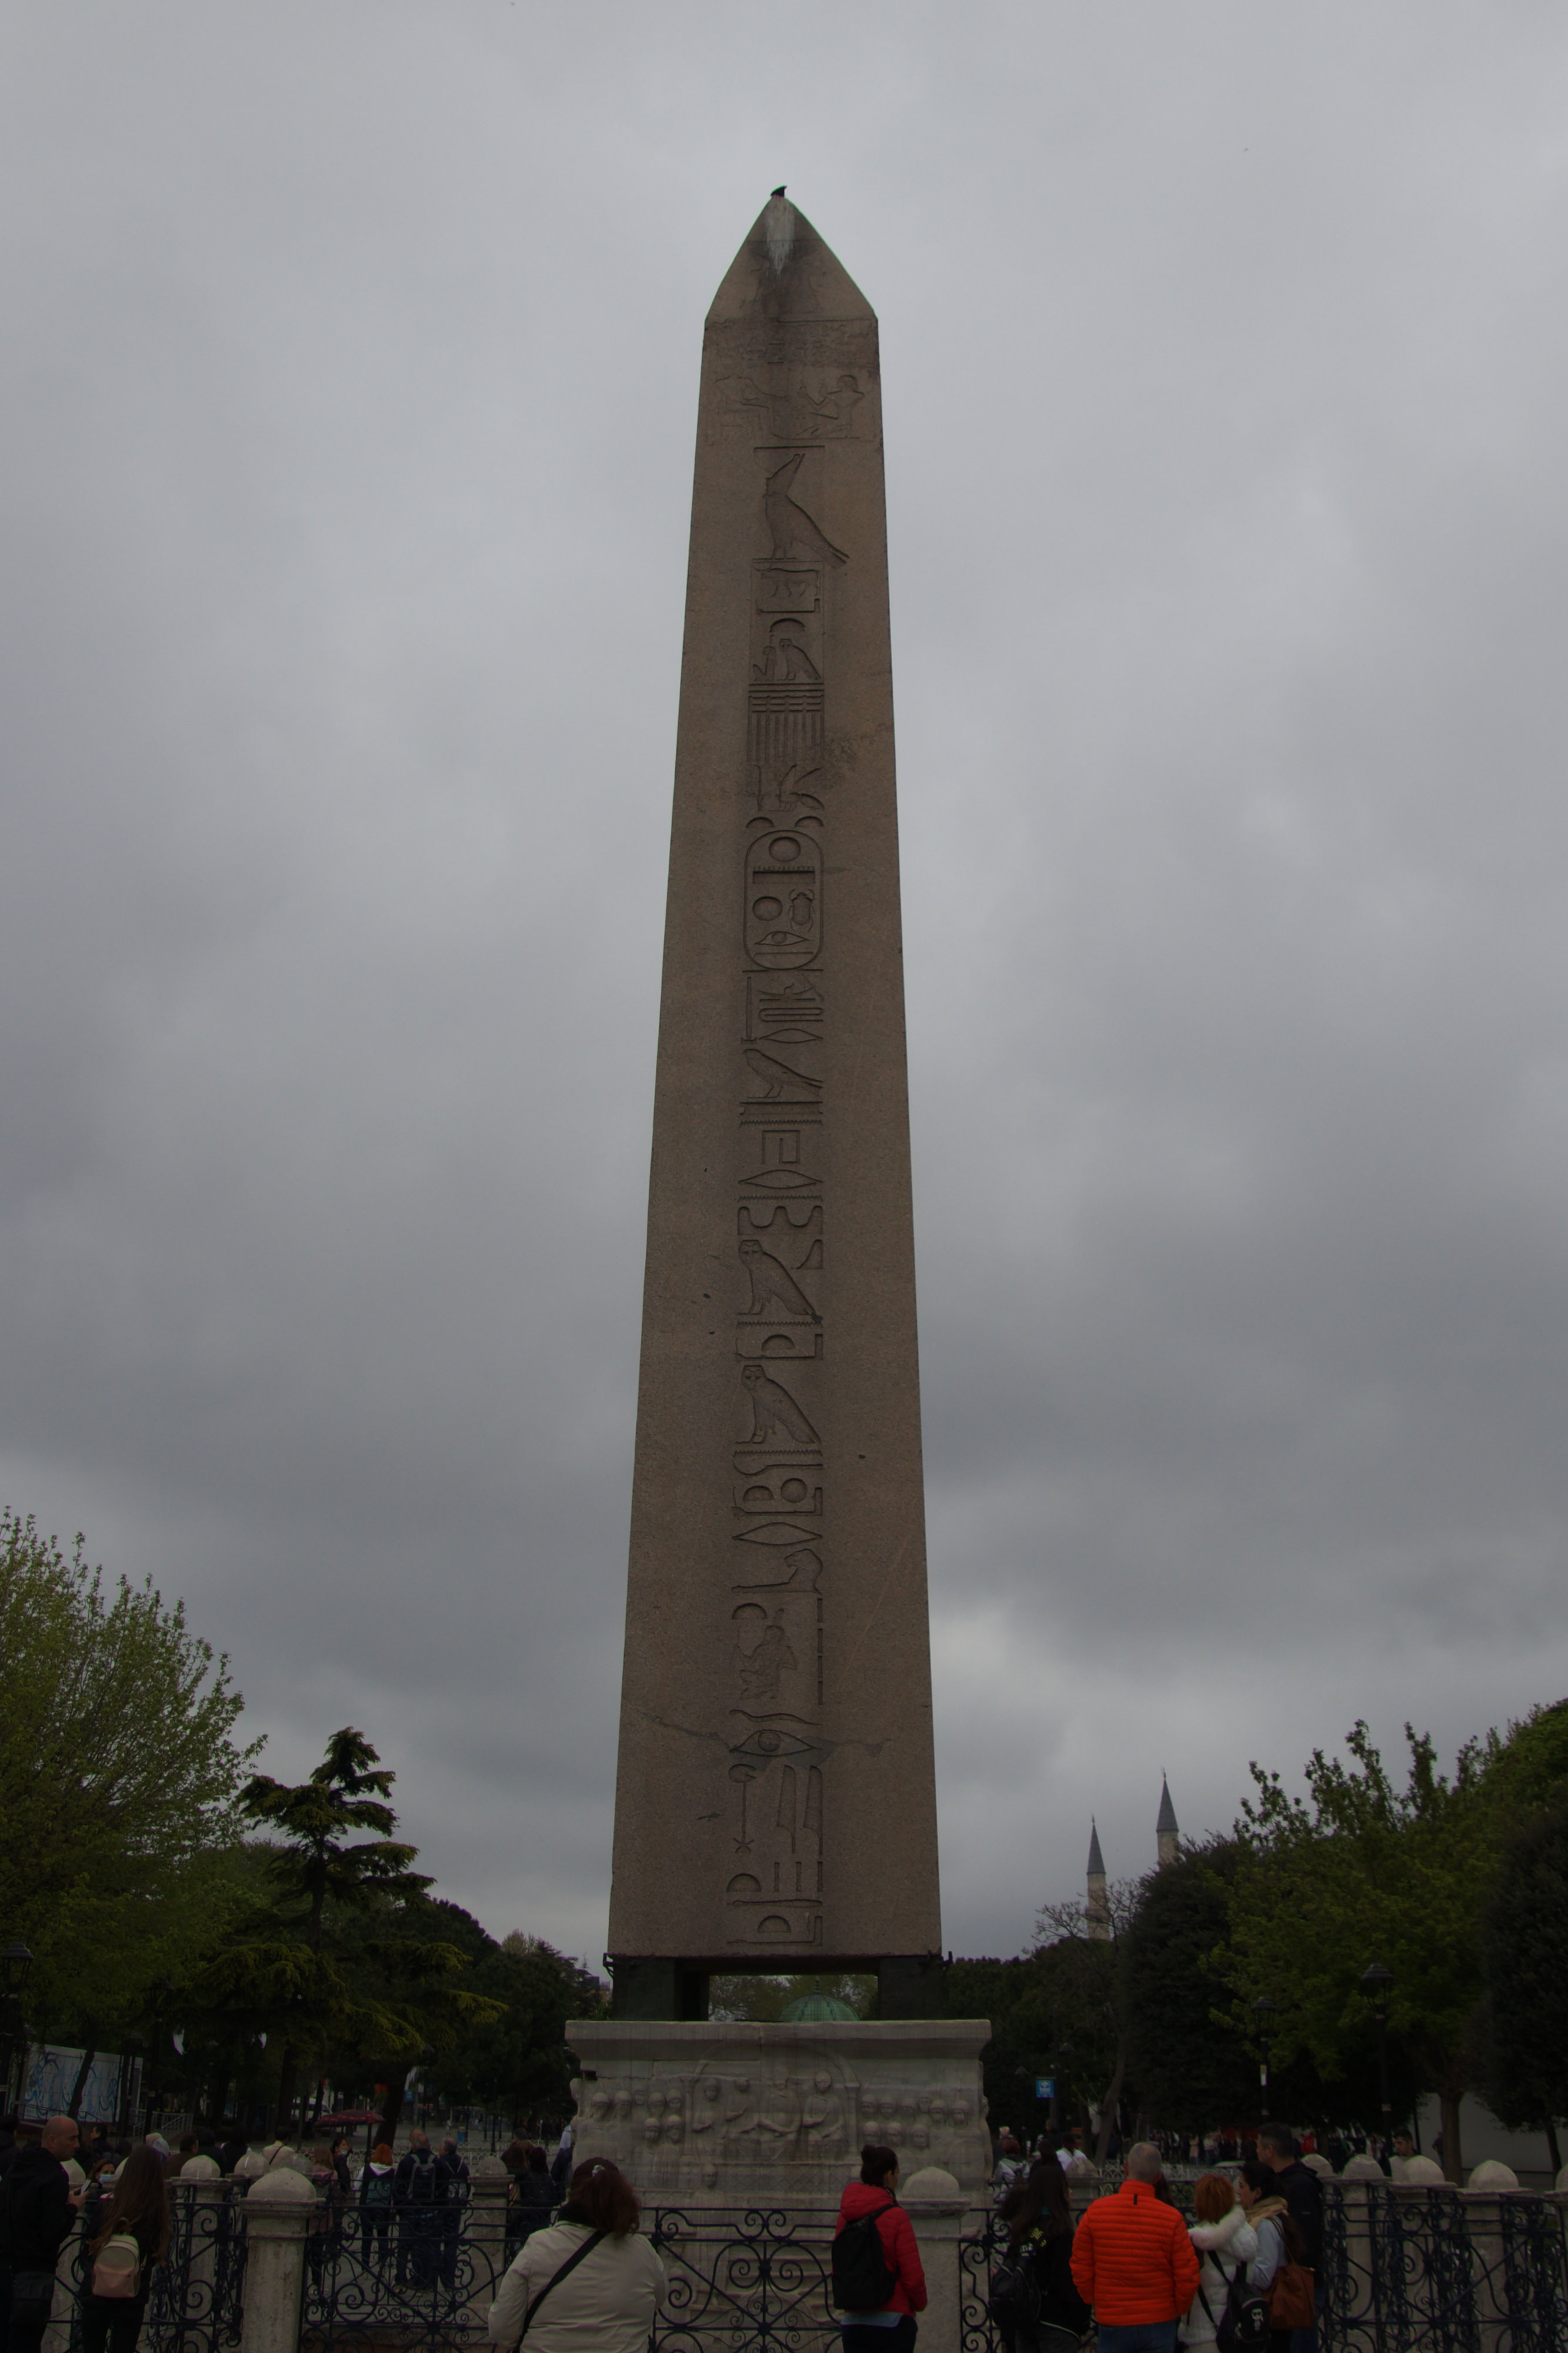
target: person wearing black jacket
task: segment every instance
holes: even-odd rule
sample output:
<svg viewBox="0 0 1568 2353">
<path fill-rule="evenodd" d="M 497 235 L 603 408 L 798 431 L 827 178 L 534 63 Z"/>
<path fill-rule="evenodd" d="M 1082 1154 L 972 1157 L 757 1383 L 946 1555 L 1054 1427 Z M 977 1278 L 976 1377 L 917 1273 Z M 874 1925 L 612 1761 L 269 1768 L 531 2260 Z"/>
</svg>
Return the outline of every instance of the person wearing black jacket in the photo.
<svg viewBox="0 0 1568 2353">
<path fill-rule="evenodd" d="M 59 2253 L 73 2228 L 82 2194 L 72 2190 L 63 2160 L 75 2155 L 79 2139 L 78 2124 L 68 2116 L 50 2118 L 37 2145 L 18 2144 L 0 2186 L 0 2230 L 3 2233 L 5 2312 L 9 2322 L 7 2353 L 38 2353 L 52 2307 L 53 2279 Z M 28 2274 L 47 2285 L 37 2297 L 18 2305 L 15 2292 L 19 2280 Z"/>
<path fill-rule="evenodd" d="M 1040 2309 L 1037 2324 L 996 2324 L 1006 2353 L 1039 2353 L 1043 2331 L 1060 2331 L 1080 2339 L 1092 2323 L 1092 2314 L 1079 2294 L 1071 2275 L 1070 2260 L 1074 2226 L 1063 2169 L 1054 2154 L 1038 2160 L 1005 2191 L 998 2208 L 998 2219 L 1007 2226 L 1009 2252 L 1028 2261 L 1040 2294 Z"/>
<path fill-rule="evenodd" d="M 1316 2173 L 1300 2162 L 1295 2136 L 1287 2126 L 1265 2123 L 1258 2134 L 1258 2158 L 1275 2174 L 1277 2193 L 1283 2198 L 1306 2249 L 1304 2259 L 1314 2274 L 1317 2310 L 1321 2318 L 1327 2295 L 1322 2263 L 1323 2220 L 1321 2187 Z M 1319 2353 L 1319 2327 L 1307 2328 L 1297 2328 L 1290 2333 L 1290 2353 Z"/>
<path fill-rule="evenodd" d="M 453 2175 L 444 2160 L 431 2152 L 426 2132 L 416 2127 L 410 2134 L 410 2147 L 395 2168 L 394 2196 L 398 2220 L 398 2284 L 410 2275 L 415 2289 L 430 2289 L 436 2285 Z"/>
</svg>

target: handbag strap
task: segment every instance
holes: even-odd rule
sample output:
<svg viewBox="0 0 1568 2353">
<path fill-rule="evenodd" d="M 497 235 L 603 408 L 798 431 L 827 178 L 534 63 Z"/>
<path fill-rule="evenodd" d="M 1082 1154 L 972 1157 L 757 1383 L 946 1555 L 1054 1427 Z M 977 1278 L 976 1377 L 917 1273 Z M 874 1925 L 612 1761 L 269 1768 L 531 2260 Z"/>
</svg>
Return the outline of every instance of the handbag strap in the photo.
<svg viewBox="0 0 1568 2353">
<path fill-rule="evenodd" d="M 597 2230 L 570 2255 L 547 2282 L 530 2306 L 525 2315 L 519 2338 L 520 2346 L 541 2306 L 556 2285 L 576 2267 L 608 2234 L 605 2229 Z"/>
</svg>

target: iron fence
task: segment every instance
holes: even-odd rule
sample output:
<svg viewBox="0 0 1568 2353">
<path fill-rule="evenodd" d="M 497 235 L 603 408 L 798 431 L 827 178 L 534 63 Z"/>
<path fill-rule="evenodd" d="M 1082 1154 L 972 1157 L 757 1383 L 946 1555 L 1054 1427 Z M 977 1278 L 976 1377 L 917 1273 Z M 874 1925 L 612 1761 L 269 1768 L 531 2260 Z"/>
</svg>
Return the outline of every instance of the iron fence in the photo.
<svg viewBox="0 0 1568 2353">
<path fill-rule="evenodd" d="M 305 2239 L 300 2343 L 310 2353 L 353 2343 L 395 2343 L 400 2349 L 486 2344 L 487 2317 L 508 2260 L 502 2217 L 498 2211 L 493 2228 L 478 2232 L 469 2227 L 470 2209 L 462 2205 L 372 2207 L 325 2200 Z"/>
<path fill-rule="evenodd" d="M 643 2226 L 665 2265 L 669 2285 L 667 2306 L 655 2319 L 649 2353 L 823 2353 L 839 2342 L 831 2310 L 831 2245 L 837 2220 L 837 2210 L 794 2211 L 762 2208 L 731 2212 L 658 2208 L 645 2215 Z"/>
<path fill-rule="evenodd" d="M 1568 2263 L 1563 2200 L 1520 2191 L 1482 2198 L 1449 2189 L 1325 2180 L 1321 2353 L 1568 2353 Z M 309 2353 L 345 2348 L 474 2353 L 486 2342 L 489 2306 L 530 2225 L 549 2222 L 548 2210 L 519 2210 L 488 2189 L 469 2206 L 385 2209 L 321 2200 L 301 2221 L 295 2242 L 300 2345 Z M 830 2287 L 836 2209 L 752 2209 L 647 2208 L 641 2226 L 665 2264 L 670 2294 L 650 2336 L 650 2353 L 837 2353 Z M 244 2353 L 245 2184 L 172 2184 L 169 2253 L 153 2274 L 139 2353 Z M 963 2353 L 1001 2353 L 988 2308 L 994 2272 L 1007 2235 L 992 2212 L 971 2212 L 972 2227 L 947 2226 L 948 2265 L 956 2232 L 957 2343 Z M 58 2306 L 47 2353 L 81 2353 L 80 2303 L 89 2284 L 89 2218 L 60 2269 L 69 2309 Z M 1073 2205 L 1080 2211 L 1108 2185 L 1074 2183 Z M 1191 2184 L 1172 2184 L 1176 2204 L 1191 2216 Z"/>
<path fill-rule="evenodd" d="M 170 2185 L 169 2241 L 164 2258 L 152 2272 L 145 2317 L 139 2341 L 140 2353 L 228 2353 L 241 2344 L 246 2245 L 243 2223 L 244 2184 L 224 2182 L 215 2198 L 177 2183 Z M 89 2200 L 81 2227 L 74 2238 L 64 2281 L 70 2301 L 68 2314 L 62 2316 L 68 2353 L 80 2353 L 82 2303 L 90 2284 L 91 2260 L 87 2253 L 106 2201 Z"/>
</svg>

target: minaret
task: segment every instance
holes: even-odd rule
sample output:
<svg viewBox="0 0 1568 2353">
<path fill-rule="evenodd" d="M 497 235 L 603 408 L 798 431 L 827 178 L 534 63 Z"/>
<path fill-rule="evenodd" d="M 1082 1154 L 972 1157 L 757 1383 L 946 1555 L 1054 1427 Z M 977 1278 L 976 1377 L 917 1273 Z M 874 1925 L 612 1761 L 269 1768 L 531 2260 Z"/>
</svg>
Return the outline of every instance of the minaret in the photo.
<svg viewBox="0 0 1568 2353">
<path fill-rule="evenodd" d="M 1089 1939 L 1098 1941 L 1110 1941 L 1111 1930 L 1105 1869 L 1095 1822 L 1091 1817 L 1091 1838 L 1087 1868 L 1086 1926 Z"/>
<path fill-rule="evenodd" d="M 1163 1776 L 1162 1796 L 1156 1826 L 1158 1868 L 1163 1870 L 1174 1864 L 1178 1858 L 1179 1827 L 1166 1780 Z"/>
</svg>

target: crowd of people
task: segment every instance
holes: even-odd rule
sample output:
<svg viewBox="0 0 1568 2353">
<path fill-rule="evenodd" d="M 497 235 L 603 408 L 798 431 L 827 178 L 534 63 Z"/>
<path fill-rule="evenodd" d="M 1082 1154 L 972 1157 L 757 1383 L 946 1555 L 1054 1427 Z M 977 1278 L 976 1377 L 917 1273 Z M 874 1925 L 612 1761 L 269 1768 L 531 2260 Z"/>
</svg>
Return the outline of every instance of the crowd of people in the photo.
<svg viewBox="0 0 1568 2353">
<path fill-rule="evenodd" d="M 1165 2157 L 1154 2143 L 1139 2143 L 1126 2154 L 1124 2179 L 1114 2195 L 1092 2201 L 1075 2231 L 1066 2186 L 1083 2152 L 1079 2137 L 1044 2147 L 1026 2165 L 1016 2138 L 1005 2136 L 995 2174 L 998 2221 L 1006 2230 L 1006 2253 L 993 2288 L 992 2311 L 1007 2353 L 1042 2353 L 1082 2340 L 1092 2324 L 1100 2353 L 1159 2353 L 1216 2343 L 1228 2308 L 1237 2341 L 1287 2353 L 1318 2353 L 1323 2221 L 1321 2186 L 1289 2126 L 1266 2123 L 1233 2172 L 1205 2171 L 1194 2185 L 1194 2222 L 1186 2224 L 1165 2178 Z"/>
<path fill-rule="evenodd" d="M 1100 2353 L 1173 2353 L 1232 2339 L 1284 2353 L 1317 2353 L 1322 2232 L 1321 2185 L 1287 2126 L 1267 2124 L 1231 2172 L 1205 2171 L 1194 2185 L 1190 2225 L 1173 2201 L 1160 2147 L 1145 2141 L 1128 2150 L 1121 2186 L 1091 2202 L 1075 2225 L 1068 2188 L 1082 2146 L 1052 2142 L 1026 2160 L 1016 2140 L 1004 2140 L 996 2174 L 998 2239 L 990 2282 L 989 2309 L 1005 2353 L 1068 2353 L 1092 2336 Z M 158 2134 L 122 2147 L 84 2145 L 73 2120 L 16 2127 L 0 2159 L 0 2353 L 41 2353 L 61 2248 L 85 2213 L 80 2353 L 135 2353 L 154 2269 L 170 2244 L 170 2179 L 258 2178 L 281 2167 L 299 2172 L 317 2192 L 306 2257 L 315 2266 L 357 2226 L 359 2259 L 417 2290 L 453 2284 L 470 2170 L 455 2137 L 435 2148 L 417 2127 L 401 2158 L 384 2142 L 356 2168 L 345 2137 L 301 2151 L 287 2139 L 205 2149 L 193 2134 L 173 2151 Z M 531 2353 L 643 2353 L 670 2286 L 661 2257 L 640 2232 L 637 2194 L 618 2168 L 604 2158 L 575 2165 L 566 2138 L 552 2168 L 543 2147 L 519 2139 L 506 2150 L 509 2261 L 489 2314 L 489 2341 L 509 2349 L 528 2331 Z M 892 2147 L 869 2143 L 840 2200 L 831 2258 L 831 2300 L 846 2353 L 911 2353 L 928 2293 L 916 2232 L 899 2199 L 900 2158 Z"/>
</svg>

